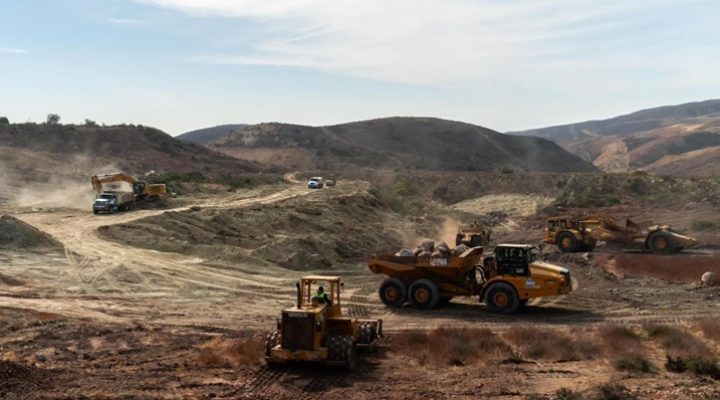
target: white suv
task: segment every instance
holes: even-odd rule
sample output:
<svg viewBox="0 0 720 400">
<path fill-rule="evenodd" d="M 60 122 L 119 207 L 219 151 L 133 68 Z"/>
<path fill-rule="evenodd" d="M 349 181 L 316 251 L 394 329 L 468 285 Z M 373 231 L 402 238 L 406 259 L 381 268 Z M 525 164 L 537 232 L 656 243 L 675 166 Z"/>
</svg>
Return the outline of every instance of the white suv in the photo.
<svg viewBox="0 0 720 400">
<path fill-rule="evenodd" d="M 312 177 L 308 182 L 308 188 L 313 189 L 319 189 L 323 188 L 324 184 L 324 181 L 322 177 Z"/>
</svg>

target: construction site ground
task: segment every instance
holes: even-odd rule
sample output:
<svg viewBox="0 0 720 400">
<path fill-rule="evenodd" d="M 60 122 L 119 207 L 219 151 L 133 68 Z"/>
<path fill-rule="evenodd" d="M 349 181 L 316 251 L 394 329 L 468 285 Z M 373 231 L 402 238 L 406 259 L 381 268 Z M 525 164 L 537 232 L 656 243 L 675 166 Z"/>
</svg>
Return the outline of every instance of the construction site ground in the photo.
<svg viewBox="0 0 720 400">
<path fill-rule="evenodd" d="M 648 326 L 661 325 L 684 331 L 711 353 L 720 356 L 720 342 L 699 327 L 720 311 L 720 288 L 700 285 L 699 276 L 706 271 L 720 272 L 717 235 L 707 235 L 701 250 L 668 256 L 598 251 L 590 255 L 561 253 L 546 245 L 544 259 L 571 269 L 575 289 L 570 295 L 536 301 L 513 316 L 492 315 L 476 298 L 455 298 L 448 306 L 424 312 L 407 307 L 390 311 L 379 302 L 376 290 L 383 277 L 370 274 L 363 258 L 340 249 L 318 256 L 316 264 L 302 269 L 268 250 L 258 251 L 257 243 L 274 242 L 279 252 L 286 246 L 311 263 L 314 243 L 301 238 L 324 231 L 370 230 L 366 236 L 354 235 L 354 247 L 372 246 L 371 240 L 387 240 L 389 249 L 431 234 L 438 225 L 432 216 L 392 217 L 373 203 L 368 182 L 347 181 L 332 189 L 312 190 L 297 181 L 234 192 L 209 192 L 189 198 L 170 199 L 167 207 L 95 216 L 86 208 L 1 205 L 0 214 L 10 214 L 58 240 L 65 248 L 58 250 L 0 249 L 0 398 L 89 399 L 163 398 L 336 399 L 496 398 L 500 399 L 551 398 L 558 389 L 567 388 L 592 396 L 600 385 L 619 382 L 641 399 L 720 399 L 720 380 L 688 373 L 670 373 L 663 366 L 672 349 L 645 332 Z M 363 356 L 360 368 L 351 372 L 311 364 L 270 369 L 262 363 L 262 340 L 274 326 L 282 308 L 293 304 L 295 279 L 305 273 L 326 273 L 344 277 L 343 309 L 353 317 L 383 319 L 387 338 L 378 351 Z M 639 333 L 643 351 L 654 367 L 646 374 L 618 370 L 612 362 L 619 352 L 601 344 L 608 329 L 619 325 Z M 425 341 L 438 329 L 489 335 L 487 354 L 476 357 L 436 357 Z M 556 336 L 595 343 L 596 348 L 576 353 L 568 357 L 528 351 L 514 333 L 532 329 L 547 337 Z M 520 215 L 502 225 L 497 236 L 504 241 L 538 242 L 538 231 L 526 228 L 539 220 Z M 230 232 L 207 236 L 207 229 L 226 229 L 222 221 L 234 213 L 258 218 L 251 238 Z M 282 226 L 282 234 L 273 234 L 271 224 L 281 225 L 263 214 L 290 213 L 323 220 L 314 227 L 292 220 Z M 142 229 L 163 229 L 175 243 L 176 252 L 143 236 Z M 357 207 L 357 218 L 368 219 L 369 228 L 343 220 L 337 209 Z M 681 220 L 699 210 L 654 210 L 667 218 Z M 224 249 L 218 236 L 238 245 Z"/>
</svg>

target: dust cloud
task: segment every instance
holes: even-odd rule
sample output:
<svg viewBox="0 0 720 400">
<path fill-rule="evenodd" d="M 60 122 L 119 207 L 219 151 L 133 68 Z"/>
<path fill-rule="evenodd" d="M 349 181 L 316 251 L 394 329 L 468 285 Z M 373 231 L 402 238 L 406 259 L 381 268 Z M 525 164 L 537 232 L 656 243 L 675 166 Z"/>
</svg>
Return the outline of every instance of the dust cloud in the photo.
<svg viewBox="0 0 720 400">
<path fill-rule="evenodd" d="M 34 183 L 24 186 L 14 195 L 10 199 L 10 203 L 15 206 L 22 207 L 55 208 L 67 208 L 89 210 L 95 195 L 89 180 L 85 182 L 74 180 L 58 178 L 53 178 L 49 181 L 44 183 Z"/>
</svg>

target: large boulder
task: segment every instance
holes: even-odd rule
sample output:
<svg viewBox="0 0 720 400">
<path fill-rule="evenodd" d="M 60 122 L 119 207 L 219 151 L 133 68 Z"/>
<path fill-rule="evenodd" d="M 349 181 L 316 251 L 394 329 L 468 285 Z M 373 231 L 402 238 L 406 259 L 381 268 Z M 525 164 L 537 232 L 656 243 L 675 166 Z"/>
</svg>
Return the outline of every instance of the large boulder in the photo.
<svg viewBox="0 0 720 400">
<path fill-rule="evenodd" d="M 708 271 L 710 272 L 706 272 L 702 275 L 701 280 L 705 285 L 712 286 L 716 286 L 720 285 L 720 278 L 716 273 L 712 272 Z"/>
</svg>

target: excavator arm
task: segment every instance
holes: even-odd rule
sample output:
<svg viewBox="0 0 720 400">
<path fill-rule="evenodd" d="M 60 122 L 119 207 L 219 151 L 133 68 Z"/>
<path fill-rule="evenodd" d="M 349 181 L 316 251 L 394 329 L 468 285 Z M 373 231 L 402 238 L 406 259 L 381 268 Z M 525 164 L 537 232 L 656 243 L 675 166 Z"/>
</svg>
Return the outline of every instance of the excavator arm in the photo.
<svg viewBox="0 0 720 400">
<path fill-rule="evenodd" d="M 110 175 L 96 175 L 91 177 L 91 181 L 94 189 L 97 194 L 100 194 L 103 190 L 103 184 L 113 182 L 127 182 L 131 187 L 135 188 L 135 184 L 137 180 L 131 176 L 123 174 L 112 174 Z"/>
</svg>

